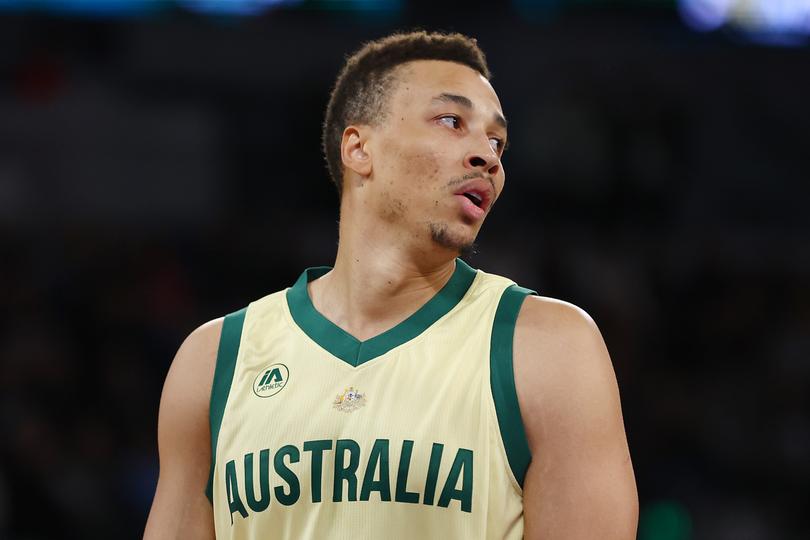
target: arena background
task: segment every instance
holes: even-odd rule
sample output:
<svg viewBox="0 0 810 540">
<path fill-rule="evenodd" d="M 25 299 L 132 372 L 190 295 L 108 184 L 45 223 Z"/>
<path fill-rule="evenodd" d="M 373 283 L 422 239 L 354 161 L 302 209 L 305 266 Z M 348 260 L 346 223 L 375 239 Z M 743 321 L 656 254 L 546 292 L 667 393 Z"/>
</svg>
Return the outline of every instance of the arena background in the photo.
<svg viewBox="0 0 810 540">
<path fill-rule="evenodd" d="M 473 265 L 584 307 L 600 325 L 615 363 L 641 499 L 640 540 L 757 540 L 810 538 L 810 322 L 808 182 L 810 171 L 810 4 L 802 0 L 737 1 L 733 0 L 440 2 L 423 0 L 303 1 L 0 1 L 0 453 L 0 537 L 12 540 L 140 538 L 157 477 L 156 420 L 162 382 L 178 344 L 197 325 L 292 283 L 303 267 L 332 263 L 336 245 L 337 200 L 319 150 L 320 122 L 341 59 L 365 40 L 410 27 L 461 31 L 477 37 L 486 52 L 510 127 L 506 190 L 483 230 Z"/>
</svg>

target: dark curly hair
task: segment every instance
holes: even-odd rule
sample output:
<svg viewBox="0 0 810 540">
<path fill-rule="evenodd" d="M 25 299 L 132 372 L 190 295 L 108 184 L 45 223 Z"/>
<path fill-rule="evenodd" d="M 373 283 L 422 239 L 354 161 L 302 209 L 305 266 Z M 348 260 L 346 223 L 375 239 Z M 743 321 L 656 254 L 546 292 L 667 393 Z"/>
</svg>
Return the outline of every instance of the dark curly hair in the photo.
<svg viewBox="0 0 810 540">
<path fill-rule="evenodd" d="M 398 33 L 367 43 L 347 59 L 331 93 L 322 130 L 322 147 L 330 175 L 340 195 L 342 191 L 343 171 L 340 146 L 345 127 L 352 124 L 378 125 L 385 119 L 387 102 L 396 81 L 395 68 L 407 62 L 418 60 L 441 60 L 454 62 L 468 66 L 477 71 L 487 79 L 491 76 L 484 56 L 475 39 L 458 33 L 446 33 L 415 31 L 407 33 Z"/>
</svg>

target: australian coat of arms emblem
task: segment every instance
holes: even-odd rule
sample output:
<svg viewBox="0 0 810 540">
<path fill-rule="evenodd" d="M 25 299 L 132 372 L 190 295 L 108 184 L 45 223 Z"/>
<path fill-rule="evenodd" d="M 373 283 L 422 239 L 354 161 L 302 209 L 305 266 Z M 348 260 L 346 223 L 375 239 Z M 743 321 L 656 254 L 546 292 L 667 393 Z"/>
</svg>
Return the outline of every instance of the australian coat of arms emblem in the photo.
<svg viewBox="0 0 810 540">
<path fill-rule="evenodd" d="M 340 411 L 348 413 L 363 407 L 366 403 L 366 395 L 360 392 L 353 387 L 349 387 L 336 397 L 333 403 L 334 408 Z"/>
</svg>

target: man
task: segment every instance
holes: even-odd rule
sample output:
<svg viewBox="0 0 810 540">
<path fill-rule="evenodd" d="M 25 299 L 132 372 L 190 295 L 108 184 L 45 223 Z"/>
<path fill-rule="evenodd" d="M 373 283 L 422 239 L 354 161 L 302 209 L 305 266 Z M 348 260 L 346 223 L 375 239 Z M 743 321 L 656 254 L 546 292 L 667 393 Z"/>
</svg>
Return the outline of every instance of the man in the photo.
<svg viewBox="0 0 810 540">
<path fill-rule="evenodd" d="M 347 61 L 330 98 L 323 134 L 324 152 L 341 197 L 340 241 L 334 268 L 307 269 L 293 286 L 251 304 L 247 309 L 201 326 L 181 345 L 165 383 L 159 419 L 160 480 L 146 530 L 147 539 L 240 538 L 522 538 L 550 540 L 635 539 L 637 496 L 614 373 L 602 339 L 592 320 L 580 309 L 560 301 L 534 296 L 506 279 L 472 269 L 456 257 L 473 243 L 484 219 L 503 190 L 505 176 L 501 161 L 507 138 L 506 122 L 483 55 L 474 40 L 462 36 L 420 33 L 394 35 L 366 45 Z"/>
</svg>

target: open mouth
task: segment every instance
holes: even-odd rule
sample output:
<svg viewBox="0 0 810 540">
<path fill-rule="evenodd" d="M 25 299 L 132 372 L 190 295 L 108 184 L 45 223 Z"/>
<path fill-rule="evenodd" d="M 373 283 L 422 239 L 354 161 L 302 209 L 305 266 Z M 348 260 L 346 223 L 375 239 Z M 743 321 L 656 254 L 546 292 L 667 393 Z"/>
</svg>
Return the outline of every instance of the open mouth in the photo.
<svg viewBox="0 0 810 540">
<path fill-rule="evenodd" d="M 475 205 L 480 208 L 482 207 L 483 203 L 483 198 L 480 194 L 473 192 L 465 192 L 461 194 L 471 201 Z"/>
</svg>

